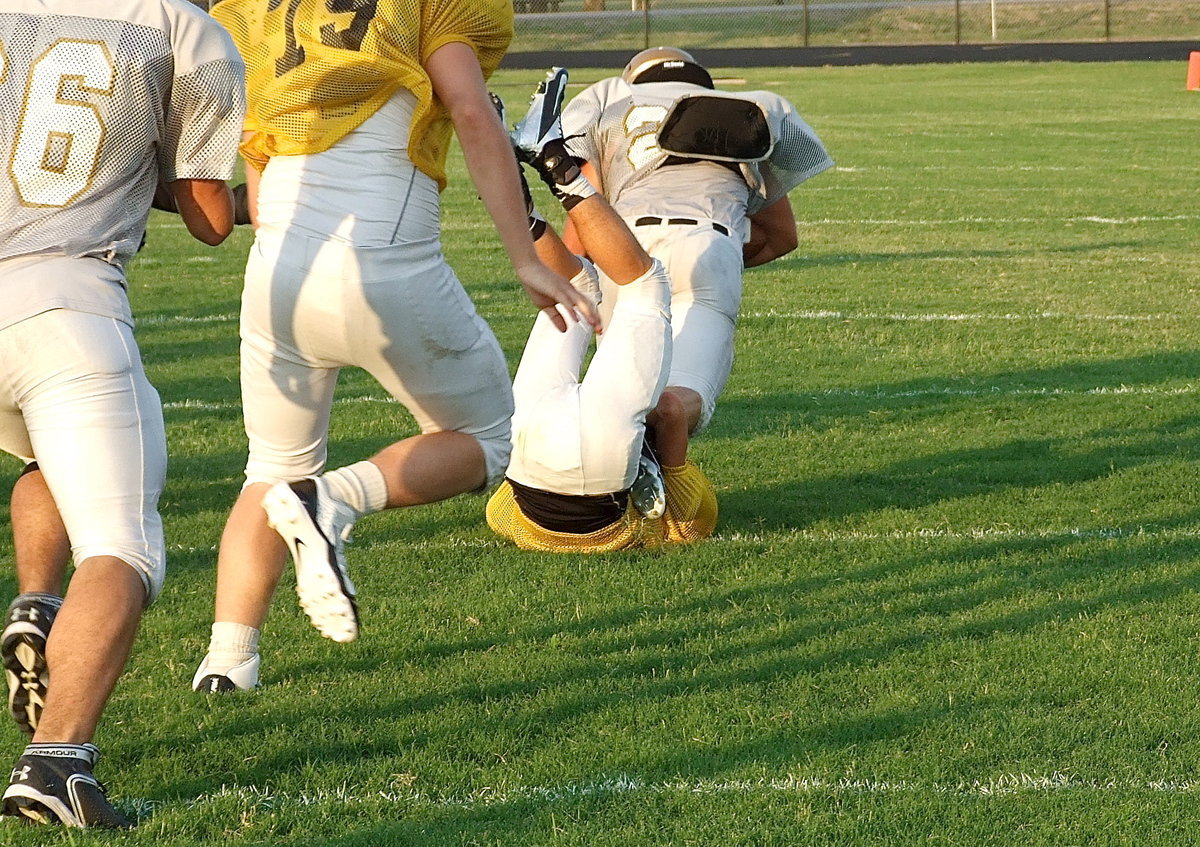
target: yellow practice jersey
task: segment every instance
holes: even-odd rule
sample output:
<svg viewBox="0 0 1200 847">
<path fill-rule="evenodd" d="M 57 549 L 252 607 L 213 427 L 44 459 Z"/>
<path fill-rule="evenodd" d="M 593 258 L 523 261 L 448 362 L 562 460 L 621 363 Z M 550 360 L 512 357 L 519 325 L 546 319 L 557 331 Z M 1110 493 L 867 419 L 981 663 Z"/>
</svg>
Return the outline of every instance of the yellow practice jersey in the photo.
<svg viewBox="0 0 1200 847">
<path fill-rule="evenodd" d="M 407 146 L 412 163 L 444 187 L 446 157 L 452 129 L 448 114 L 435 96 L 423 63 L 439 48 L 451 42 L 465 43 L 475 51 L 486 79 L 497 68 L 513 36 L 512 0 L 219 0 L 211 13 L 231 34 L 247 65 L 247 134 L 241 151 L 260 171 L 271 156 L 310 154 L 326 150 L 376 112 L 399 88 L 408 89 L 417 99 Z"/>
<path fill-rule="evenodd" d="M 715 529 L 718 511 L 715 491 L 710 481 L 695 464 L 688 462 L 681 467 L 663 468 L 666 491 L 667 511 L 661 519 L 647 519 L 636 510 L 631 501 L 622 517 L 608 526 L 587 534 L 572 534 L 545 529 L 531 520 L 520 510 L 509 482 L 504 481 L 487 503 L 486 516 L 489 527 L 522 549 L 546 552 L 598 553 L 637 548 L 648 548 L 674 543 L 689 543 L 709 536 Z"/>
</svg>

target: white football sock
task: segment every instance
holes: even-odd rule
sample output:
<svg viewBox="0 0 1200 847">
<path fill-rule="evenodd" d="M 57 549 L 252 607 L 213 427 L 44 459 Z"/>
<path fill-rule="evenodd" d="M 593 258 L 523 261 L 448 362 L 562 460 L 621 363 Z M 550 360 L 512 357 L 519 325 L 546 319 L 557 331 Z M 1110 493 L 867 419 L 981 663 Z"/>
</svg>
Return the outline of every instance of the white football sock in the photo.
<svg viewBox="0 0 1200 847">
<path fill-rule="evenodd" d="M 331 494 L 355 511 L 359 517 L 384 510 L 387 504 L 387 485 L 382 470 L 372 462 L 364 460 L 326 473 L 321 478 L 328 486 Z"/>
<path fill-rule="evenodd" d="M 582 294 L 590 299 L 594 306 L 601 302 L 601 289 L 597 271 L 593 263 L 585 258 L 579 257 L 582 268 L 569 280 L 573 286 Z"/>
<path fill-rule="evenodd" d="M 257 654 L 260 634 L 259 629 L 234 622 L 218 621 L 212 624 L 208 656 L 208 671 L 218 673 L 224 673 L 236 666 L 243 663 Z"/>
</svg>

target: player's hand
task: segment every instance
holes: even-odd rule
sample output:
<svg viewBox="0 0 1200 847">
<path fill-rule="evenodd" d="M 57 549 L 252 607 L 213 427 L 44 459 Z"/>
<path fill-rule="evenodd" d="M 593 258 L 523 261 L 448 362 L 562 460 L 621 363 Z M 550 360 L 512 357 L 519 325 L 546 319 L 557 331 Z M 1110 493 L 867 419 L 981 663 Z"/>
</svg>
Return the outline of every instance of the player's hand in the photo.
<svg viewBox="0 0 1200 847">
<path fill-rule="evenodd" d="M 552 322 L 559 331 L 566 332 L 569 322 L 584 321 L 598 333 L 602 331 L 599 313 L 594 304 L 570 284 L 568 280 L 540 262 L 517 268 L 517 275 L 530 299 Z"/>
</svg>

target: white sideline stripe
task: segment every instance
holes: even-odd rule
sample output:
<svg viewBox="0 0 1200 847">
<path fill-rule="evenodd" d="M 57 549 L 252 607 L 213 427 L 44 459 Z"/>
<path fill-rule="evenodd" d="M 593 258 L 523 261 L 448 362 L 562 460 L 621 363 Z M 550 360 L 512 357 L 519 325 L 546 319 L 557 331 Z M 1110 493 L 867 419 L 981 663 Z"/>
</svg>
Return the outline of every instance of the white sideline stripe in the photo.
<svg viewBox="0 0 1200 847">
<path fill-rule="evenodd" d="M 833 310 L 783 311 L 769 309 L 742 313 L 740 318 L 771 318 L 801 320 L 882 320 L 916 322 L 1028 321 L 1051 320 L 1066 320 L 1088 322 L 1134 322 L 1165 321 L 1183 317 L 1169 313 L 1149 314 L 1145 315 L 1074 313 L 1048 311 L 1025 313 L 897 313 L 875 312 L 846 312 Z"/>
<path fill-rule="evenodd" d="M 800 396 L 819 398 L 904 399 L 924 397 L 1031 397 L 1112 396 L 1176 396 L 1196 394 L 1200 390 L 1200 386 L 1193 384 L 1172 387 L 1160 386 L 1104 386 L 1086 389 L 1046 388 L 1004 388 L 997 386 L 970 388 L 939 387 L 906 391 L 892 391 L 857 389 L 830 389 L 805 393 Z M 163 411 L 191 410 L 211 412 L 238 411 L 242 407 L 238 401 L 205 401 L 190 399 L 163 403 Z M 335 405 L 355 405 L 368 404 L 399 405 L 392 397 L 359 396 L 339 398 L 334 401 Z"/>
<path fill-rule="evenodd" d="M 965 224 L 1093 223 L 1112 225 L 1119 225 L 1200 220 L 1200 215 L 1145 216 L 1120 218 L 1096 216 L 1092 215 L 1060 218 L 1050 217 L 1013 217 L 1001 218 L 970 216 L 955 218 L 927 219 L 838 219 L 830 218 L 809 220 L 797 219 L 797 225 L 803 227 L 835 225 L 935 226 Z"/>
<path fill-rule="evenodd" d="M 922 782 L 903 780 L 843 778 L 833 779 L 795 775 L 747 780 L 677 780 L 650 782 L 625 774 L 601 780 L 552 786 L 481 787 L 461 794 L 438 796 L 410 790 L 357 791 L 346 783 L 335 788 L 295 792 L 277 792 L 269 787 L 228 785 L 185 802 L 185 807 L 193 808 L 235 800 L 263 810 L 335 805 L 347 806 L 392 804 L 433 808 L 491 807 L 520 802 L 539 801 L 548 803 L 600 796 L 645 795 L 707 796 L 785 794 L 856 795 L 911 794 L 988 798 L 1025 794 L 1048 794 L 1060 791 L 1117 792 L 1195 793 L 1200 787 L 1200 782 L 1190 779 L 1138 780 L 1115 778 L 1091 779 L 1060 772 L 1045 774 L 1006 773 L 992 778 L 955 782 Z M 172 801 L 133 800 L 140 816 L 172 805 Z"/>
</svg>

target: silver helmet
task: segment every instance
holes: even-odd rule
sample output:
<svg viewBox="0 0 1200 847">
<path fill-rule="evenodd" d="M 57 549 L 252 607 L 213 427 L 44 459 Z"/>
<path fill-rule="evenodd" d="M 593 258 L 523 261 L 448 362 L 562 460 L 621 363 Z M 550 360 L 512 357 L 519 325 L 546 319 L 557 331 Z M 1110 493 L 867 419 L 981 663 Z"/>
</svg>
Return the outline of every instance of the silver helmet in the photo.
<svg viewBox="0 0 1200 847">
<path fill-rule="evenodd" d="M 665 46 L 660 46 L 643 50 L 632 57 L 625 67 L 621 75 L 622 79 L 629 84 L 652 82 L 676 81 L 692 83 L 709 88 L 714 88 L 711 76 L 695 59 L 691 54 L 680 48 Z"/>
</svg>

